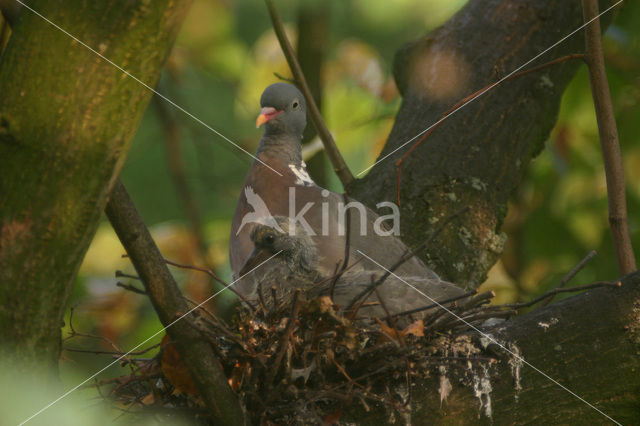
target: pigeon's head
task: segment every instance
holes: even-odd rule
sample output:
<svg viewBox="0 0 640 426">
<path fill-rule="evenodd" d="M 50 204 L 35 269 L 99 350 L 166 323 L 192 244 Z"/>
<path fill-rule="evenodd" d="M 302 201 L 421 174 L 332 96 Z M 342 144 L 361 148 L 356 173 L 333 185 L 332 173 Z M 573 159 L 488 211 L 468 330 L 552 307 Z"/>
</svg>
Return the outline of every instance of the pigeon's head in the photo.
<svg viewBox="0 0 640 426">
<path fill-rule="evenodd" d="M 316 246 L 311 237 L 300 223 L 285 216 L 274 216 L 260 223 L 255 223 L 250 233 L 250 237 L 254 244 L 254 249 L 245 262 L 239 275 L 243 276 L 277 253 L 275 260 L 284 263 L 293 275 L 307 275 L 316 269 L 318 263 Z M 276 228 L 273 223 L 278 224 Z"/>
<path fill-rule="evenodd" d="M 265 132 L 269 134 L 288 133 L 300 138 L 306 126 L 306 105 L 304 97 L 300 91 L 294 86 L 286 83 L 276 83 L 267 87 L 264 91 L 261 97 L 260 104 L 262 108 L 256 122 L 256 126 L 265 125 Z"/>
</svg>

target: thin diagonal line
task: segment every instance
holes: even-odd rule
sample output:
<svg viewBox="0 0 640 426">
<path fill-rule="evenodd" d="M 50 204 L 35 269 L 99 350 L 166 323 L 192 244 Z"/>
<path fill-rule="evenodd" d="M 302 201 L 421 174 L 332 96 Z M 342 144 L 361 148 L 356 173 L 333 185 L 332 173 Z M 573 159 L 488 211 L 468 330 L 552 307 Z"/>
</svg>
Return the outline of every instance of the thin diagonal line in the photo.
<svg viewBox="0 0 640 426">
<path fill-rule="evenodd" d="M 66 392 L 26 419 L 21 422 L 18 426 L 21 426 L 28 422 L 82 386 L 112 366 L 155 337 L 172 326 L 195 310 L 214 298 L 222 292 L 269 261 L 281 253 L 283 251 L 279 251 L 255 267 L 245 274 L 194 307 L 187 312 L 176 319 L 140 343 L 118 358 Z"/>
<path fill-rule="evenodd" d="M 485 333 L 456 314 L 449 309 L 438 302 L 385 267 L 358 249 L 357 250 L 360 254 L 368 259 L 416 291 L 447 312 L 455 317 L 466 325 L 494 343 L 510 354 L 519 361 L 525 364 L 575 397 L 617 425 L 622 426 L 621 424 L 599 409 L 542 371 L 528 362 L 521 356 L 515 353 L 500 343 L 489 334 Z"/>
<path fill-rule="evenodd" d="M 127 76 L 134 80 L 188 116 L 220 137 L 265 166 L 277 174 L 282 177 L 283 175 L 279 172 L 234 142 L 229 138 L 206 123 L 176 103 L 121 67 L 79 39 L 20 0 L 14 0 L 66 35 L 92 52 Z"/>
<path fill-rule="evenodd" d="M 519 71 L 523 68 L 579 31 L 595 20 L 623 2 L 625 0 L 619 0 L 618 2 L 606 9 L 590 20 L 586 22 L 575 30 L 570 33 L 517 68 L 496 82 L 488 86 L 474 97 L 447 114 L 425 129 L 374 163 L 357 174 L 357 176 L 360 176 L 399 150 L 448 118 L 467 105 L 476 100 L 489 91 Z"/>
</svg>

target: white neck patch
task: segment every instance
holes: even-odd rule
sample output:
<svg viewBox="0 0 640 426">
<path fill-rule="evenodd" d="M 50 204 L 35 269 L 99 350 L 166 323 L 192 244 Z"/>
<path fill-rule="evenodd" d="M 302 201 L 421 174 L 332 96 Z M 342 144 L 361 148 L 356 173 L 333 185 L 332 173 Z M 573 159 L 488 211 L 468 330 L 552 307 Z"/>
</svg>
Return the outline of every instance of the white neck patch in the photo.
<svg viewBox="0 0 640 426">
<path fill-rule="evenodd" d="M 289 164 L 288 166 L 294 174 L 296 176 L 296 180 L 295 184 L 303 186 L 312 186 L 316 184 L 311 178 L 307 172 L 306 167 L 306 163 L 302 160 L 300 168 L 294 164 Z"/>
</svg>

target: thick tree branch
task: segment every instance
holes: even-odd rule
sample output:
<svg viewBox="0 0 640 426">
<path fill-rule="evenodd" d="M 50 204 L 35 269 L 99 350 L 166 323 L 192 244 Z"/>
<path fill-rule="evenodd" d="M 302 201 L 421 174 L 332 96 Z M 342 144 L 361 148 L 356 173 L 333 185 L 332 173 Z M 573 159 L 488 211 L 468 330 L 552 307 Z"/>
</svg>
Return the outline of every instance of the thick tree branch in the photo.
<svg viewBox="0 0 640 426">
<path fill-rule="evenodd" d="M 325 149 L 337 175 L 345 187 L 353 181 L 354 177 L 348 168 L 334 141 L 332 136 L 322 119 L 321 115 L 298 62 L 294 51 L 285 33 L 283 24 L 272 0 L 265 0 L 273 24 L 274 30 L 278 39 L 284 54 L 288 62 L 295 80 L 303 93 L 307 102 L 308 112 L 313 122 L 324 145 Z"/>
<path fill-rule="evenodd" d="M 429 379 L 417 381 L 412 391 L 411 418 L 415 424 L 610 424 L 610 420 L 583 401 L 586 401 L 621 424 L 638 424 L 640 420 L 640 399 L 637 390 L 640 386 L 640 359 L 637 355 L 640 345 L 640 272 L 621 278 L 622 287 L 597 288 L 509 320 L 486 332 L 502 345 L 583 399 L 578 398 L 526 364 L 520 363 L 501 347 L 484 339 L 486 347 L 484 351 L 497 359 L 487 369 L 488 386 L 483 389 L 489 392 L 481 396 L 483 404 L 468 382 L 473 374 L 462 365 L 448 364 L 445 375 L 454 388 L 444 401 L 440 401 L 441 375 L 437 372 Z M 358 424 L 377 424 L 387 414 L 377 409 L 366 412 L 355 406 L 342 416 L 345 421 L 357 419 Z M 469 331 L 471 340 L 482 346 L 481 337 L 476 331 Z M 486 402 L 491 403 L 491 419 L 485 414 Z"/>
<path fill-rule="evenodd" d="M 211 414 L 220 424 L 239 425 L 244 424 L 243 412 L 238 399 L 228 385 L 226 377 L 212 347 L 195 329 L 188 324 L 191 319 L 187 316 L 179 320 L 189 309 L 163 258 L 122 183 L 118 180 L 114 185 L 105 210 L 108 217 L 142 281 L 159 318 L 174 342 L 197 387 L 200 394 Z"/>
<path fill-rule="evenodd" d="M 627 207 L 625 191 L 624 173 L 618 134 L 610 92 L 606 74 L 601 38 L 600 21 L 598 17 L 598 0 L 582 0 L 583 12 L 585 22 L 594 21 L 586 26 L 585 33 L 587 60 L 589 70 L 592 96 L 593 96 L 606 175 L 610 227 L 619 267 L 621 274 L 627 274 L 636 270 L 636 262 L 628 228 Z"/>
<path fill-rule="evenodd" d="M 3 331 L 0 335 L 1 360 L 14 371 L 42 378 L 45 374 L 57 372 L 60 350 L 60 326 L 77 272 L 98 225 L 110 186 L 123 164 L 131 140 L 150 98 L 151 92 L 43 19 L 37 12 L 124 68 L 150 86 L 154 86 L 190 4 L 189 0 L 159 0 L 149 4 L 128 1 L 115 8 L 108 2 L 73 1 L 59 2 L 32 0 L 14 23 L 10 37 L 0 62 L 0 257 L 0 325 Z"/>
<path fill-rule="evenodd" d="M 583 53 L 584 43 L 578 32 L 528 64 L 534 58 L 583 25 L 580 0 L 511 0 L 470 0 L 459 12 L 440 28 L 400 49 L 394 59 L 394 77 L 404 99 L 391 132 L 379 159 L 389 156 L 376 164 L 366 176 L 353 182 L 346 191 L 371 207 L 384 200 L 396 200 L 397 162 L 426 130 L 459 100 L 502 78 L 527 63 L 526 67 L 538 71 L 501 83 L 448 118 L 402 162 L 401 200 L 402 236 L 409 245 L 417 245 L 446 217 L 462 205 L 471 206 L 471 212 L 460 226 L 446 230 L 441 244 L 429 247 L 420 257 L 446 279 L 473 287 L 484 281 L 487 272 L 502 253 L 506 237 L 501 230 L 509 199 L 528 169 L 528 165 L 542 149 L 555 123 L 563 92 L 579 66 L 580 61 L 569 61 L 540 69 L 539 65 L 569 55 Z M 612 19 L 609 13 L 601 18 L 604 26 Z M 603 3 L 603 8 L 613 4 L 612 0 Z"/>
</svg>

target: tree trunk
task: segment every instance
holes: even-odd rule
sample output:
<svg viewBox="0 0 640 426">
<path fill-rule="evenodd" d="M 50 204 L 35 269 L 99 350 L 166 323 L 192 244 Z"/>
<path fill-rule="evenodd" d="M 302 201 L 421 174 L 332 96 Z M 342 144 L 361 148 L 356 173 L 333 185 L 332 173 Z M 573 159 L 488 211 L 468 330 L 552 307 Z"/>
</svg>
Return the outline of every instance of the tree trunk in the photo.
<svg viewBox="0 0 640 426">
<path fill-rule="evenodd" d="M 111 185 L 122 166 L 129 144 L 151 95 L 150 91 L 29 10 L 22 10 L 0 64 L 0 266 L 0 343 L 3 361 L 17 371 L 39 376 L 56 372 L 60 349 L 60 330 L 68 297 L 81 262 L 95 231 Z M 71 1 L 63 2 L 29 1 L 31 7 L 150 86 L 154 87 L 190 1 L 119 2 Z"/>
<path fill-rule="evenodd" d="M 555 123 L 563 91 L 581 64 L 579 60 L 572 60 L 502 83 L 449 118 L 412 153 L 403 164 L 400 189 L 402 236 L 409 245 L 416 246 L 450 214 L 465 206 L 472 208 L 456 225 L 448 226 L 435 244 L 422 253 L 422 258 L 446 279 L 474 288 L 485 280 L 487 272 L 502 253 L 506 236 L 500 230 L 507 208 L 507 201 L 519 183 L 532 159 L 541 151 Z M 389 156 L 378 164 L 363 178 L 349 185 L 348 193 L 372 206 L 383 200 L 396 200 L 397 161 L 415 142 L 405 143 L 428 128 L 461 99 L 504 77 L 582 25 L 581 0 L 472 0 L 443 26 L 421 39 L 407 45 L 396 53 L 394 68 L 396 82 L 403 96 L 403 102 L 390 135 L 379 159 Z M 529 64 L 524 69 L 570 54 L 584 52 L 583 31 L 577 33 Z M 611 12 L 602 17 L 604 29 L 610 21 Z M 600 10 L 614 3 L 606 0 Z"/>
<path fill-rule="evenodd" d="M 640 361 L 640 272 L 625 277 L 622 288 L 599 288 L 518 317 L 489 331 L 497 340 L 549 377 L 524 364 L 514 371 L 514 358 L 494 343 L 485 351 L 500 360 L 487 368 L 488 394 L 474 395 L 473 379 L 482 380 L 482 374 L 449 365 L 446 375 L 453 388 L 444 402 L 440 402 L 441 375 L 436 368 L 428 379 L 416 381 L 411 389 L 410 419 L 413 424 L 610 424 L 609 416 L 625 425 L 640 423 L 639 377 Z M 470 286 L 477 286 L 502 252 L 505 236 L 499 231 L 507 209 L 507 201 L 522 178 L 530 161 L 542 150 L 556 119 L 563 91 L 582 62 L 570 61 L 503 83 L 460 110 L 442 124 L 404 162 L 400 190 L 403 237 L 410 245 L 417 245 L 450 214 L 467 205 L 472 209 L 455 225 L 449 226 L 423 258 L 447 279 Z M 397 162 L 415 141 L 394 152 L 406 142 L 426 129 L 462 98 L 502 78 L 583 24 L 580 1 L 471 0 L 457 15 L 427 37 L 404 46 L 396 55 L 394 73 L 404 100 L 380 159 L 390 155 L 347 189 L 351 195 L 372 205 L 383 200 L 396 200 Z M 580 31 L 528 65 L 524 69 L 584 50 L 584 33 Z M 377 424 L 390 415 L 377 407 L 367 413 L 356 405 L 342 416 L 345 421 L 356 419 L 363 424 Z M 611 20 L 611 12 L 600 18 L 604 29 Z M 474 330 L 468 334 L 477 343 L 481 336 Z M 601 12 L 614 2 L 602 1 Z M 487 416 L 487 402 L 491 403 L 491 417 Z"/>
</svg>

